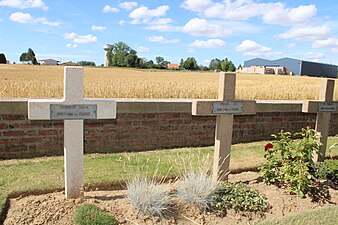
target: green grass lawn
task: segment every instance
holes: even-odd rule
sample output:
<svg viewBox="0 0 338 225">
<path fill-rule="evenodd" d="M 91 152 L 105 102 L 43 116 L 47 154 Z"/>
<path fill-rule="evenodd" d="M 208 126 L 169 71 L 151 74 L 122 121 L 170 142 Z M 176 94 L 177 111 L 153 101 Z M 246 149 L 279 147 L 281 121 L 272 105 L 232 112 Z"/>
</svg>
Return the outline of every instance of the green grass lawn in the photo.
<svg viewBox="0 0 338 225">
<path fill-rule="evenodd" d="M 294 224 L 301 225 L 309 225 L 307 224 L 316 225 L 336 225 L 338 222 L 338 217 L 337 219 L 338 211 L 338 206 L 331 206 L 329 207 L 325 207 L 318 209 L 312 210 L 312 211 L 294 215 L 290 216 L 281 219 L 267 220 L 257 224 L 260 225 L 296 225 Z"/>
<path fill-rule="evenodd" d="M 86 155 L 84 160 L 85 162 L 85 183 L 87 187 L 103 187 L 121 184 L 126 180 L 138 174 L 153 176 L 154 173 L 160 177 L 166 176 L 171 177 L 177 175 L 185 169 L 203 167 L 210 169 L 212 165 L 213 151 L 213 147 L 204 147 L 202 148 L 187 148 L 135 153 L 101 154 Z M 0 161 L 0 215 L 4 208 L 7 196 L 15 196 L 19 194 L 42 193 L 64 188 L 64 180 L 63 157 L 50 157 L 46 158 L 42 158 L 19 160 L 6 160 Z M 238 144 L 232 146 L 231 155 L 231 171 L 250 169 L 257 167 L 264 162 L 264 152 L 263 147 L 267 142 L 252 142 L 254 143 Z M 329 157 L 338 157 L 338 146 L 330 149 Z M 328 147 L 338 142 L 338 137 L 330 137 Z"/>
</svg>

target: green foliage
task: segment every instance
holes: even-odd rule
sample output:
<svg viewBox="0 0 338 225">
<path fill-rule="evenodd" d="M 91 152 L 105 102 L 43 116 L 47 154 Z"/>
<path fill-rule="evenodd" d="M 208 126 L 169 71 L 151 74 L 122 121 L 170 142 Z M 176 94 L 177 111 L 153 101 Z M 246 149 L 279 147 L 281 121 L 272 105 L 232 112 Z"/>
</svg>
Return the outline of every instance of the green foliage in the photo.
<svg viewBox="0 0 338 225">
<path fill-rule="evenodd" d="M 218 59 L 216 58 L 217 59 L 213 59 L 210 61 L 209 68 L 210 70 L 214 70 L 228 72 L 232 72 L 236 71 L 235 65 L 230 61 L 226 58 L 223 60 Z"/>
<path fill-rule="evenodd" d="M 127 195 L 129 200 L 134 207 L 138 210 L 146 215 L 164 217 L 169 211 L 172 201 L 169 190 L 165 184 L 159 183 L 154 180 L 149 179 L 145 177 L 137 177 L 127 182 Z"/>
<path fill-rule="evenodd" d="M 30 62 L 34 65 L 37 65 L 38 63 L 36 59 L 34 51 L 30 48 L 29 48 L 27 52 L 22 53 L 19 60 L 22 62 Z"/>
<path fill-rule="evenodd" d="M 184 68 L 190 70 L 197 70 L 199 68 L 196 60 L 194 57 L 189 57 L 185 60 L 184 64 Z"/>
<path fill-rule="evenodd" d="M 324 162 L 320 162 L 318 166 L 319 168 L 319 176 L 320 178 L 330 180 L 335 183 L 338 184 L 338 160 L 325 160 Z"/>
<path fill-rule="evenodd" d="M 95 62 L 87 61 L 81 61 L 77 63 L 77 65 L 82 66 L 96 66 Z"/>
<path fill-rule="evenodd" d="M 204 210 L 208 208 L 211 202 L 211 196 L 216 190 L 217 184 L 212 181 L 212 177 L 206 172 L 195 172 L 191 171 L 183 175 L 178 182 L 177 191 L 177 198 L 181 199 L 191 203 Z"/>
<path fill-rule="evenodd" d="M 262 214 L 269 209 L 269 205 L 266 200 L 264 196 L 263 196 L 256 190 L 248 188 L 250 187 L 242 182 L 236 183 L 232 183 L 224 182 L 217 190 L 215 194 L 212 195 L 211 207 L 216 210 L 224 214 L 225 214 L 227 209 L 233 209 L 237 212 L 253 212 L 257 214 Z"/>
<path fill-rule="evenodd" d="M 117 221 L 113 217 L 96 206 L 91 204 L 83 204 L 78 207 L 74 215 L 74 220 L 77 225 L 117 225 Z"/>
<path fill-rule="evenodd" d="M 7 58 L 6 60 L 5 54 L 1 53 L 0 54 L 0 64 L 6 64 L 7 62 Z"/>
<path fill-rule="evenodd" d="M 316 179 L 316 166 L 313 160 L 313 152 L 318 153 L 320 145 L 319 138 L 316 131 L 309 127 L 306 129 L 302 129 L 302 131 L 293 135 L 289 132 L 282 131 L 276 135 L 272 135 L 277 139 L 272 146 L 271 142 L 265 146 L 266 153 L 264 156 L 268 161 L 259 168 L 263 176 L 264 182 L 268 184 L 275 184 L 281 186 L 290 186 L 292 192 L 296 193 L 298 196 L 303 197 L 308 190 L 310 183 Z M 292 139 L 292 136 L 302 138 L 299 140 Z"/>
</svg>

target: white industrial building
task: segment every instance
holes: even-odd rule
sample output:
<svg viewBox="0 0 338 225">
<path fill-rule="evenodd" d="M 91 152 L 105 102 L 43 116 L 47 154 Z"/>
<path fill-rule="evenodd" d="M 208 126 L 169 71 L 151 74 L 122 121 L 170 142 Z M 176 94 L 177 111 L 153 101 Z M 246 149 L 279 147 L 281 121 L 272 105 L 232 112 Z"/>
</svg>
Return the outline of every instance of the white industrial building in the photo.
<svg viewBox="0 0 338 225">
<path fill-rule="evenodd" d="M 41 65 L 58 65 L 59 61 L 52 59 L 44 59 L 42 60 L 38 60 L 38 63 Z"/>
</svg>

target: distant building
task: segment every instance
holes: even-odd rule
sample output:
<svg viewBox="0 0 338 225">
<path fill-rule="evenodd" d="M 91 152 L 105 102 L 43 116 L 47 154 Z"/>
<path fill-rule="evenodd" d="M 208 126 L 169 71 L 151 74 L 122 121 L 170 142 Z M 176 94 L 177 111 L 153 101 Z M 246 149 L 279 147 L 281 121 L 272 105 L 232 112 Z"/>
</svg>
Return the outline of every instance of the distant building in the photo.
<svg viewBox="0 0 338 225">
<path fill-rule="evenodd" d="M 0 64 L 7 64 L 7 60 L 4 53 L 0 53 Z"/>
<path fill-rule="evenodd" d="M 296 59 L 288 58 L 283 58 L 275 60 L 268 60 L 260 58 L 256 58 L 244 62 L 244 65 L 243 69 L 246 67 L 257 66 L 255 67 L 261 66 L 270 68 L 279 67 L 283 67 L 287 68 L 288 72 L 294 75 L 298 75 L 303 76 L 301 75 L 309 76 L 322 77 L 337 78 L 337 66 L 335 65 L 321 63 L 305 61 Z"/>
<path fill-rule="evenodd" d="M 41 65 L 58 65 L 59 61 L 52 59 L 44 59 L 42 60 L 38 60 L 38 63 Z"/>
<path fill-rule="evenodd" d="M 179 65 L 178 64 L 174 64 L 168 63 L 167 65 L 167 69 L 179 69 Z"/>
<path fill-rule="evenodd" d="M 286 67 L 272 66 L 251 66 L 249 67 L 243 67 L 237 70 L 237 72 L 242 73 L 247 73 L 264 74 L 270 74 L 285 75 L 289 75 L 288 69 Z"/>
</svg>

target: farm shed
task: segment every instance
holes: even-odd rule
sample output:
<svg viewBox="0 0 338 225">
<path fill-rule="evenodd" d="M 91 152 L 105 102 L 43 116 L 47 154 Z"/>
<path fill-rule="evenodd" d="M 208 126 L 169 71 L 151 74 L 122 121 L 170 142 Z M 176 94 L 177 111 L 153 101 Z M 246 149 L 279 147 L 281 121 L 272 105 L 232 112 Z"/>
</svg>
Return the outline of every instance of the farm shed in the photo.
<svg viewBox="0 0 338 225">
<path fill-rule="evenodd" d="M 295 75 L 302 75 L 319 77 L 323 77 L 336 78 L 337 76 L 337 66 L 335 65 L 321 63 L 305 61 L 296 59 L 288 58 L 283 58 L 275 60 L 268 60 L 260 58 L 255 58 L 244 62 L 244 67 L 257 66 L 280 67 L 285 67 L 287 68 L 289 72 L 291 72 Z"/>
<path fill-rule="evenodd" d="M 39 60 L 37 61 L 41 64 L 39 65 L 58 65 L 59 61 L 52 59 L 45 59 L 41 60 Z"/>
</svg>

